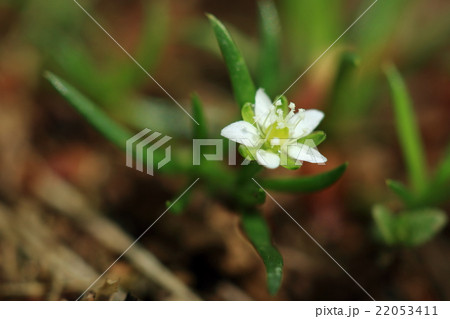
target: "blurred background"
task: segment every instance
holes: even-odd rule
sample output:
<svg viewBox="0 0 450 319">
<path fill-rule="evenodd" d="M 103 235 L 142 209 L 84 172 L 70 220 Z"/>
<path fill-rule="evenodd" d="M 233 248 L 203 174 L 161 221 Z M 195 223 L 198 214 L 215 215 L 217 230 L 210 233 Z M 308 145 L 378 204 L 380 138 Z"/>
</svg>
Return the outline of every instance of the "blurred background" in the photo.
<svg viewBox="0 0 450 319">
<path fill-rule="evenodd" d="M 111 117 L 137 132 L 146 127 L 173 137 L 178 143 L 189 142 L 192 122 L 121 50 L 72 0 L 0 0 L 0 299 L 5 300 L 76 300 L 166 208 L 166 201 L 173 199 L 184 186 L 185 178 L 158 174 L 152 177 L 126 167 L 124 154 L 92 128 L 52 87 L 42 75 L 47 69 L 63 78 L 104 109 Z M 450 2 L 443 0 L 381 0 L 285 94 L 300 107 L 321 109 L 327 115 L 320 127 L 329 137 L 319 150 L 328 158 L 329 169 L 346 161 L 350 164 L 343 178 L 329 189 L 308 195 L 273 195 L 377 300 L 448 300 L 450 296 L 450 230 L 447 226 L 438 236 L 418 248 L 393 248 L 381 243 L 374 234 L 371 207 L 381 202 L 396 210 L 402 205 L 386 186 L 388 177 L 408 183 L 404 159 L 400 148 L 388 84 L 382 68 L 388 63 L 395 63 L 406 82 L 419 127 L 430 176 L 441 161 L 450 142 Z M 167 214 L 97 282 L 84 299 L 151 300 L 181 299 L 230 300 L 367 300 L 366 295 L 269 199 L 262 209 L 272 229 L 273 241 L 284 257 L 285 271 L 280 293 L 272 297 L 266 291 L 264 265 L 241 233 L 238 215 L 198 188 L 194 189 L 190 204 L 182 215 Z M 218 137 L 221 129 L 239 116 L 224 62 L 205 14 L 212 13 L 227 25 L 255 77 L 262 71 L 257 67 L 261 45 L 257 1 L 151 0 L 78 1 L 183 106 L 188 106 L 191 93 L 197 92 L 204 104 L 212 137 Z M 283 92 L 373 2 L 363 0 L 275 0 L 280 22 L 279 62 L 275 69 L 279 75 L 256 82 L 273 97 Z M 299 171 L 271 170 L 268 175 L 306 175 L 325 171 L 326 167 L 305 164 Z M 447 193 L 437 206 L 450 212 Z"/>
</svg>

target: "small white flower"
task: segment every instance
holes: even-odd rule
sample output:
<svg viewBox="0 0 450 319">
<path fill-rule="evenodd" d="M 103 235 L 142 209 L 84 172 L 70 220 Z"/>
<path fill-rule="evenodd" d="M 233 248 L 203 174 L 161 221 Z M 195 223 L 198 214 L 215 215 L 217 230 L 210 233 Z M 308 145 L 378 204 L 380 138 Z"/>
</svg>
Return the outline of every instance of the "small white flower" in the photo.
<svg viewBox="0 0 450 319">
<path fill-rule="evenodd" d="M 255 100 L 255 104 L 252 111 L 254 115 L 253 123 L 246 121 L 239 121 L 231 124 L 221 130 L 221 135 L 231 140 L 244 145 L 250 150 L 253 150 L 254 157 L 259 164 L 271 169 L 275 169 L 281 165 L 289 165 L 285 161 L 290 159 L 296 161 L 305 161 L 313 163 L 324 163 L 328 160 L 315 149 L 313 145 L 298 142 L 298 140 L 311 134 L 321 121 L 324 116 L 323 112 L 314 109 L 308 110 L 301 109 L 295 113 L 295 104 L 291 103 L 283 109 L 281 99 L 276 101 L 273 105 L 270 99 L 265 93 L 263 89 L 259 89 L 256 94 Z"/>
</svg>

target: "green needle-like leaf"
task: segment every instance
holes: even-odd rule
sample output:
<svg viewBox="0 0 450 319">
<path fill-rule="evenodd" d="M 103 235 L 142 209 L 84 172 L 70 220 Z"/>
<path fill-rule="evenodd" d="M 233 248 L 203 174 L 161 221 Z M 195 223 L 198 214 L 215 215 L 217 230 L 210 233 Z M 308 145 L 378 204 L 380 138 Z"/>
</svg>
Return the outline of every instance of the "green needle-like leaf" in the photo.
<svg viewBox="0 0 450 319">
<path fill-rule="evenodd" d="M 246 102 L 254 103 L 256 90 L 243 57 L 241 53 L 232 39 L 231 36 L 225 26 L 214 16 L 210 14 L 207 14 L 213 29 L 220 48 L 229 72 L 234 93 L 236 100 L 241 108 Z"/>
<path fill-rule="evenodd" d="M 82 115 L 101 133 L 121 148 L 125 148 L 127 139 L 133 136 L 133 134 L 119 125 L 111 119 L 97 106 L 69 84 L 52 73 L 46 71 L 45 76 L 59 93 L 70 102 L 75 109 Z"/>
<path fill-rule="evenodd" d="M 269 228 L 266 222 L 257 211 L 248 212 L 244 211 L 242 214 L 242 220 L 243 230 L 261 257 L 266 267 L 268 292 L 273 295 L 276 294 L 280 287 L 282 279 L 283 260 L 281 255 L 278 251 L 272 244 Z"/>
<path fill-rule="evenodd" d="M 206 139 L 208 136 L 205 116 L 202 103 L 201 103 L 200 99 L 197 94 L 193 94 L 191 98 L 193 117 L 196 121 L 199 124 L 193 125 L 193 135 L 194 139 Z"/>
<path fill-rule="evenodd" d="M 129 138 L 133 137 L 133 133 L 132 133 L 114 121 L 96 105 L 88 99 L 72 86 L 66 82 L 50 72 L 46 72 L 45 76 L 60 94 L 69 101 L 74 108 L 83 116 L 102 134 L 121 149 L 126 150 L 126 142 Z M 186 169 L 185 165 L 183 165 L 172 156 L 172 160 L 160 169 L 161 172 L 175 173 L 175 172 Z M 165 158 L 165 152 L 161 149 L 156 149 L 153 154 L 153 159 L 154 163 L 158 163 Z M 147 152 L 144 152 L 141 161 L 146 163 L 147 159 Z"/>
<path fill-rule="evenodd" d="M 411 102 L 405 83 L 394 66 L 391 66 L 386 69 L 386 73 L 389 83 L 393 100 L 394 109 L 396 120 L 396 124 L 398 135 L 408 169 L 411 182 L 414 190 L 419 193 L 424 189 L 426 182 L 426 169 L 424 153 L 418 129 Z"/>
<path fill-rule="evenodd" d="M 266 92 L 270 95 L 276 94 L 279 88 L 280 81 L 279 76 L 280 46 L 280 24 L 278 14 L 274 3 L 270 0 L 263 0 L 259 2 L 260 26 L 260 30 L 261 44 L 259 62 L 259 82 L 258 80 L 259 86 L 265 88 Z"/>
<path fill-rule="evenodd" d="M 345 163 L 334 169 L 324 173 L 312 176 L 299 177 L 293 178 L 283 178 L 265 179 L 261 181 L 262 186 L 268 189 L 284 192 L 312 192 L 316 191 L 321 190 L 330 186 L 338 180 L 344 173 L 349 163 Z"/>
</svg>

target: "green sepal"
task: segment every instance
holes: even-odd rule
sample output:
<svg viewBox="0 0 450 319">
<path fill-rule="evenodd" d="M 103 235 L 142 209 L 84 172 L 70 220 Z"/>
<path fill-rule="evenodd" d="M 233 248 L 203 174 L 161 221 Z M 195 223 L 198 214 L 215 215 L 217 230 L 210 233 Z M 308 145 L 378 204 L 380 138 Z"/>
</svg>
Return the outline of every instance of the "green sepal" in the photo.
<svg viewBox="0 0 450 319">
<path fill-rule="evenodd" d="M 256 160 L 256 151 L 259 149 L 246 146 L 242 144 L 240 146 L 239 144 L 238 150 L 242 157 L 252 161 Z"/>
<path fill-rule="evenodd" d="M 289 157 L 286 153 L 282 153 L 281 155 L 281 159 L 282 163 L 287 163 L 285 164 L 281 164 L 281 166 L 289 170 L 295 170 L 301 167 L 302 165 L 303 164 L 298 164 L 298 162 L 296 159 Z"/>
<path fill-rule="evenodd" d="M 314 147 L 316 147 L 320 145 L 326 138 L 326 133 L 325 133 L 322 131 L 316 131 L 306 136 L 299 139 L 298 142 L 299 143 L 303 144 L 308 143 L 308 146 L 312 146 L 309 144 L 313 144 Z"/>
<path fill-rule="evenodd" d="M 253 124 L 254 124 L 255 120 L 254 118 L 255 116 L 254 109 L 254 105 L 251 103 L 245 103 L 241 110 L 242 119 L 247 122 Z"/>
</svg>

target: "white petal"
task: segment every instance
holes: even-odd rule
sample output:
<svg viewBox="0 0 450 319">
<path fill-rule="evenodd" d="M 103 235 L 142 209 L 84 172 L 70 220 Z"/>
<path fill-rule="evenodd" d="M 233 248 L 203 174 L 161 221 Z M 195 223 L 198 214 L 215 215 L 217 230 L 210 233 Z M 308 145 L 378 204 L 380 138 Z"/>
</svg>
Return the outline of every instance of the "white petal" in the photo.
<svg viewBox="0 0 450 319">
<path fill-rule="evenodd" d="M 272 103 L 270 99 L 261 87 L 257 92 L 255 98 L 255 119 L 258 124 L 263 127 L 266 128 L 272 124 L 276 120 L 275 107 Z"/>
<path fill-rule="evenodd" d="M 276 154 L 263 150 L 259 149 L 256 153 L 256 159 L 259 164 L 266 167 L 266 168 L 273 169 L 279 167 L 280 163 L 280 157 Z"/>
<path fill-rule="evenodd" d="M 304 118 L 300 121 L 296 127 L 295 126 L 293 137 L 297 138 L 305 136 L 309 134 L 317 127 L 324 117 L 324 113 L 321 111 L 313 109 L 309 110 L 306 110 L 303 114 Z"/>
<path fill-rule="evenodd" d="M 221 135 L 231 140 L 249 147 L 255 147 L 258 145 L 260 138 L 258 133 L 258 129 L 249 123 L 244 121 L 239 121 L 231 124 L 222 129 Z"/>
<path fill-rule="evenodd" d="M 324 163 L 327 161 L 326 157 L 325 157 L 318 151 L 316 149 L 304 144 L 293 144 L 295 145 L 291 145 L 287 146 L 287 152 L 289 156 L 290 157 L 299 161 L 304 161 L 312 163 Z"/>
</svg>

